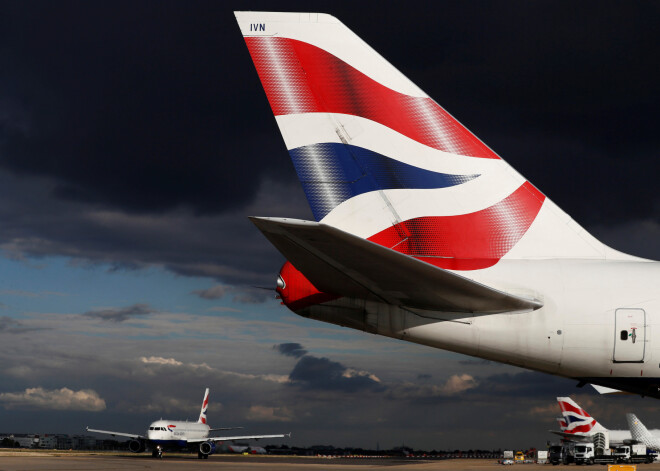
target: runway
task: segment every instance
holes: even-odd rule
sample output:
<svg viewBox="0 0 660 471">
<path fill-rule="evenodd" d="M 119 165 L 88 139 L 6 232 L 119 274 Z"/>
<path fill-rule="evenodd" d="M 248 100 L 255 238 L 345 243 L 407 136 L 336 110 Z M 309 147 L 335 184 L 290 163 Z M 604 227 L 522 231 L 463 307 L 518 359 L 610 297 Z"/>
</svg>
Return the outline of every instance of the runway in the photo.
<svg viewBox="0 0 660 471">
<path fill-rule="evenodd" d="M 0 452 L 0 471 L 73 471 L 156 470 L 181 470 L 192 471 L 212 469 L 217 470 L 255 471 L 295 469 L 357 471 L 365 471 L 379 469 L 390 471 L 460 470 L 469 471 L 485 471 L 499 469 L 510 471 L 530 471 L 550 468 L 554 471 L 565 471 L 570 467 L 548 465 L 522 464 L 503 467 L 494 460 L 465 460 L 461 459 L 445 460 L 415 460 L 399 458 L 334 458 L 222 455 L 215 455 L 206 460 L 198 460 L 195 455 L 169 455 L 160 460 L 152 458 L 148 455 L 124 455 L 113 453 L 102 454 L 98 453 L 14 452 Z M 660 463 L 638 465 L 638 471 L 660 471 Z M 570 469 L 576 471 L 577 467 L 571 464 Z M 595 471 L 603 468 L 596 465 Z"/>
</svg>

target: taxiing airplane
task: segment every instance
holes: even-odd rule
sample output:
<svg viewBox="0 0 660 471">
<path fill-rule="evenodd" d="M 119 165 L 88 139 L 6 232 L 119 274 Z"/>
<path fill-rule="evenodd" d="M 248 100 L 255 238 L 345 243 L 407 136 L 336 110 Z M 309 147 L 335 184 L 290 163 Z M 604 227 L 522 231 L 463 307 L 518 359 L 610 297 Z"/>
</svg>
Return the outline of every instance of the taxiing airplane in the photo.
<svg viewBox="0 0 660 471">
<path fill-rule="evenodd" d="M 597 240 L 405 76 L 332 15 L 314 13 L 235 12 L 236 17 L 316 221 L 261 217 L 250 219 L 288 260 L 277 279 L 277 292 L 286 306 L 301 316 L 382 335 L 660 399 L 660 371 L 652 353 L 659 344 L 660 264 L 616 251 Z"/>
<path fill-rule="evenodd" d="M 198 447 L 198 458 L 206 459 L 216 451 L 216 443 L 226 441 L 255 439 L 282 438 L 291 434 L 257 435 L 214 437 L 208 434 L 213 431 L 228 430 L 243 427 L 217 428 L 212 428 L 208 425 L 206 416 L 209 398 L 209 387 L 205 393 L 199 419 L 195 422 L 166 420 L 162 419 L 151 423 L 145 435 L 90 429 L 88 426 L 86 431 L 130 438 L 129 447 L 130 452 L 139 453 L 145 451 L 148 447 L 152 449 L 152 456 L 158 457 L 158 447 L 167 448 L 183 448 Z"/>
</svg>

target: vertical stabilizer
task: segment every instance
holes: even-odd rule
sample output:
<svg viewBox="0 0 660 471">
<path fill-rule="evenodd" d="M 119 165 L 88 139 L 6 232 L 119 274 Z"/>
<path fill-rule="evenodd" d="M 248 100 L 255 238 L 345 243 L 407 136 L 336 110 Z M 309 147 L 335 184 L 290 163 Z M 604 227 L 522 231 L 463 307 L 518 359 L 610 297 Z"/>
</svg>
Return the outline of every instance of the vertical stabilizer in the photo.
<svg viewBox="0 0 660 471">
<path fill-rule="evenodd" d="M 572 258 L 593 259 L 623 257 L 596 240 L 423 91 L 337 19 L 329 15 L 317 13 L 234 12 L 290 155 L 316 220 L 443 268 L 462 271 L 489 268 L 504 258 L 515 259 Z"/>
<path fill-rule="evenodd" d="M 657 442 L 657 439 L 651 434 L 643 423 L 637 418 L 635 414 L 627 413 L 626 417 L 629 427 L 631 434 L 632 439 L 636 441 L 644 444 L 648 447 L 653 448 L 652 442 Z"/>
<path fill-rule="evenodd" d="M 590 436 L 598 432 L 603 432 L 608 430 L 600 424 L 575 402 L 569 397 L 556 397 L 565 422 L 566 428 L 562 431 L 567 434 L 571 434 L 577 436 Z"/>
<path fill-rule="evenodd" d="M 207 424 L 207 418 L 206 416 L 208 405 L 210 388 L 206 388 L 201 409 L 200 415 L 198 420 L 198 424 L 199 423 Z"/>
<path fill-rule="evenodd" d="M 555 419 L 558 423 L 561 432 L 565 432 L 567 428 L 568 425 L 566 421 L 562 416 L 561 418 L 557 418 Z"/>
</svg>

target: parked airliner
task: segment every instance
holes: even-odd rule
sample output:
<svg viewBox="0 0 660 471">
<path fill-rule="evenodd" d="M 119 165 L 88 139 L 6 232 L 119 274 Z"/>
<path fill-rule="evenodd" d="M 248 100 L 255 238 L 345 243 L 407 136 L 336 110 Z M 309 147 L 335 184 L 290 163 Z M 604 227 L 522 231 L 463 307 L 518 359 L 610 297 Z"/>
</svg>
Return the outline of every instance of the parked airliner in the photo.
<svg viewBox="0 0 660 471">
<path fill-rule="evenodd" d="M 302 316 L 382 335 L 648 396 L 660 397 L 660 299 L 660 264 L 616 251 L 597 240 L 405 76 L 332 15 L 314 13 L 235 12 L 237 20 L 316 221 L 263 217 L 250 218 L 269 240 L 288 260 L 277 279 L 277 291 L 286 307 Z"/>
<path fill-rule="evenodd" d="M 562 418 L 558 419 L 561 431 L 551 431 L 567 440 L 576 441 L 598 442 L 597 433 L 602 435 L 601 443 L 605 449 L 612 445 L 643 443 L 649 450 L 660 451 L 660 430 L 648 430 L 640 420 L 632 413 L 626 414 L 629 430 L 609 430 L 601 424 L 569 397 L 557 397 L 557 401 L 561 410 Z"/>
<path fill-rule="evenodd" d="M 609 430 L 601 424 L 569 397 L 557 397 L 557 401 L 563 417 L 559 419 L 560 431 L 551 431 L 554 433 L 561 436 L 565 439 L 576 441 L 593 441 L 595 434 L 602 433 L 606 435 L 608 442 L 606 448 L 610 445 L 618 445 L 631 442 L 632 436 L 630 430 Z"/>
<path fill-rule="evenodd" d="M 153 457 L 157 457 L 159 448 L 181 448 L 198 447 L 198 458 L 206 458 L 215 452 L 217 442 L 236 440 L 282 438 L 291 434 L 257 435 L 214 437 L 208 435 L 211 431 L 228 430 L 243 427 L 219 428 L 212 428 L 208 425 L 206 416 L 209 398 L 209 387 L 205 392 L 200 415 L 197 422 L 165 420 L 161 419 L 151 423 L 145 435 L 91 429 L 87 426 L 87 431 L 131 438 L 129 445 L 129 451 L 136 453 L 140 453 L 151 447 Z"/>
</svg>

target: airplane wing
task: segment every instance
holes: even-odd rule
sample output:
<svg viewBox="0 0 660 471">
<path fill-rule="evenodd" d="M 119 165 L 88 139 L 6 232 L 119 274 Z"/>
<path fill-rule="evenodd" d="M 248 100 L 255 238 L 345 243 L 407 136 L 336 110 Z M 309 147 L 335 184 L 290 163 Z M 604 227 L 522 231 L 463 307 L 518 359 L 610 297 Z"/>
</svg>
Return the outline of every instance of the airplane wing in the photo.
<svg viewBox="0 0 660 471">
<path fill-rule="evenodd" d="M 209 431 L 218 431 L 229 430 L 242 429 L 245 427 L 221 427 L 219 428 L 210 428 Z"/>
<path fill-rule="evenodd" d="M 110 431 L 91 429 L 88 427 L 85 429 L 89 432 L 92 432 L 106 434 L 114 436 L 120 436 L 127 437 L 135 439 L 141 439 L 145 440 L 148 438 L 142 435 L 127 433 Z"/>
<path fill-rule="evenodd" d="M 250 217 L 252 221 L 275 247 L 318 289 L 324 292 L 346 296 L 386 302 L 390 304 L 431 311 L 437 311 L 482 314 L 531 311 L 543 306 L 540 301 L 516 296 L 494 289 L 383 246 L 321 223 L 291 219 Z"/>
<path fill-rule="evenodd" d="M 187 439 L 187 443 L 199 443 L 209 441 L 217 442 L 218 441 L 243 440 L 253 439 L 257 440 L 261 439 L 290 437 L 292 435 L 290 433 L 288 434 L 260 435 L 238 436 L 216 437 L 212 437 L 193 439 Z"/>
</svg>

